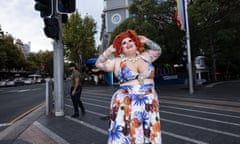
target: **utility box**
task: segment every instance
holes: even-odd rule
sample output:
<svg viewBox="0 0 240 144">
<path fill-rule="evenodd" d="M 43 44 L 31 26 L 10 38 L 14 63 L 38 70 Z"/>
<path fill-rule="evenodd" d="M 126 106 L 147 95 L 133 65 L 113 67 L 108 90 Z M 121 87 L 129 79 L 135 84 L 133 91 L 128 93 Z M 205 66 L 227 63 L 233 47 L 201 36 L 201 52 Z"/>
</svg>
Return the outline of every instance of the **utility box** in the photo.
<svg viewBox="0 0 240 144">
<path fill-rule="evenodd" d="M 206 57 L 204 56 L 198 56 L 194 58 L 196 59 L 194 61 L 195 67 L 195 79 L 196 85 L 202 85 L 207 82 L 209 81 L 209 77 L 210 77 L 209 73 L 209 69 L 207 65 L 206 64 Z"/>
</svg>

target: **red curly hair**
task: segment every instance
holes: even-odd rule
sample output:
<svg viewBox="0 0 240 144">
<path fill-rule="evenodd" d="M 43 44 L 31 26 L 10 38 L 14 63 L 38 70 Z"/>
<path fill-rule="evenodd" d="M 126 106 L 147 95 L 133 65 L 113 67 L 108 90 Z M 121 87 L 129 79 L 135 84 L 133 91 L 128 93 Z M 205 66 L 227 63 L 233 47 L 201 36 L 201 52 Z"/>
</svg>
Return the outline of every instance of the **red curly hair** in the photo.
<svg viewBox="0 0 240 144">
<path fill-rule="evenodd" d="M 121 44 L 122 44 L 122 40 L 128 37 L 132 39 L 134 42 L 137 48 L 137 49 L 140 53 L 144 51 L 144 45 L 140 40 L 137 35 L 137 33 L 133 30 L 128 30 L 124 32 L 122 32 L 116 36 L 113 42 L 113 46 L 116 50 L 116 56 L 118 56 L 122 53 L 122 49 Z"/>
</svg>

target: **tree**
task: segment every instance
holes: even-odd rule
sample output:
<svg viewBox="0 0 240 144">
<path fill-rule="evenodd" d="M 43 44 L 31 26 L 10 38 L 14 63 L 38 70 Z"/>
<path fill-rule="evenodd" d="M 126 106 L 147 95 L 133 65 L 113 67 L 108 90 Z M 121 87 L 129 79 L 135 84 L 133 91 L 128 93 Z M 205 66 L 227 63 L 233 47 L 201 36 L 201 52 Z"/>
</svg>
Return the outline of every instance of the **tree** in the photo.
<svg viewBox="0 0 240 144">
<path fill-rule="evenodd" d="M 42 66 L 44 66 L 44 69 L 42 69 L 42 72 L 46 74 L 47 74 L 52 77 L 53 75 L 53 52 L 51 51 L 46 51 L 42 53 L 42 58 L 43 58 L 42 62 Z"/>
<path fill-rule="evenodd" d="M 223 0 L 218 0 L 214 1 L 210 0 L 206 1 L 202 0 L 195 0 L 189 8 L 190 29 L 192 46 L 198 54 L 201 54 L 200 50 L 209 58 L 209 62 L 212 66 L 212 71 L 215 75 L 217 71 L 228 73 L 230 71 L 238 74 L 240 70 L 239 66 L 240 62 L 239 53 L 240 55 L 239 44 L 239 39 L 240 21 L 238 18 L 240 14 L 239 5 L 240 7 L 240 1 L 232 1 L 228 2 Z M 214 74 L 213 79 L 214 81 L 217 80 Z"/>
<path fill-rule="evenodd" d="M 40 72 L 40 68 L 41 60 L 37 53 L 36 53 L 30 52 L 32 53 L 29 53 L 27 60 L 30 65 L 28 65 L 28 68 L 26 68 L 33 72 L 35 73 L 39 73 Z"/>
<path fill-rule="evenodd" d="M 23 54 L 20 50 L 16 45 L 14 45 L 13 41 L 14 41 L 13 37 L 10 35 L 7 36 L 3 38 L 5 39 L 1 39 L 0 50 L 0 69 L 2 69 L 4 68 L 10 71 L 11 70 L 15 69 L 16 70 L 20 70 L 25 63 L 24 55 Z"/>
<path fill-rule="evenodd" d="M 35 53 L 29 53 L 27 60 L 27 67 L 25 67 L 25 69 L 36 73 L 45 74 L 49 76 L 53 76 L 53 52 L 51 51 L 42 51 L 40 50 L 39 52 Z"/>
<path fill-rule="evenodd" d="M 49 51 L 40 51 L 37 53 L 29 53 L 27 57 L 25 58 L 23 53 L 22 50 L 17 47 L 14 43 L 14 39 L 11 35 L 7 35 L 2 39 L 0 39 L 0 70 L 4 69 L 8 71 L 14 70 L 19 71 L 24 71 L 28 73 L 34 73 L 47 74 L 52 77 L 53 71 L 53 52 Z"/>
<path fill-rule="evenodd" d="M 85 60 L 94 57 L 96 52 L 94 35 L 96 34 L 96 24 L 94 21 L 94 19 L 89 16 L 86 16 L 86 17 L 82 19 L 79 13 L 77 12 L 73 14 L 72 14 L 66 24 L 63 24 L 63 41 L 66 59 L 70 61 L 79 62 L 80 65 L 84 59 Z M 79 61 L 82 60 L 81 62 Z"/>
<path fill-rule="evenodd" d="M 6 53 L 5 47 L 2 46 L 4 45 L 0 45 L 0 69 L 6 68 L 7 55 L 7 51 Z"/>
</svg>

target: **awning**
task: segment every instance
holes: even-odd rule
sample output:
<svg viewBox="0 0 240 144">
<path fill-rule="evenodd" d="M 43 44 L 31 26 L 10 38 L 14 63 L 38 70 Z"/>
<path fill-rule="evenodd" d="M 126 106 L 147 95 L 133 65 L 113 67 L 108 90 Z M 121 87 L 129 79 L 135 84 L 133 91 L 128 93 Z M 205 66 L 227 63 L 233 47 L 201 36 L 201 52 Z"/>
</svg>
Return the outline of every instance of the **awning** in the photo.
<svg viewBox="0 0 240 144">
<path fill-rule="evenodd" d="M 86 60 L 83 62 L 86 64 L 95 64 L 97 59 L 98 58 L 91 58 Z"/>
</svg>

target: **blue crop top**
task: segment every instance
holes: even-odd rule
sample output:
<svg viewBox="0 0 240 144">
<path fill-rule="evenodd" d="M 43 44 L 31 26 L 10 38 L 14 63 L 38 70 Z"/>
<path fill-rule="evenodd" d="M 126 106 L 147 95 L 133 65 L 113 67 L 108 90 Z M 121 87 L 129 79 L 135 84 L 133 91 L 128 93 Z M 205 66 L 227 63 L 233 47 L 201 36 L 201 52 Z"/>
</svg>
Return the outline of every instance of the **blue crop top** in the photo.
<svg viewBox="0 0 240 144">
<path fill-rule="evenodd" d="M 148 69 L 142 73 L 135 72 L 128 68 L 126 64 L 122 61 L 120 63 L 120 70 L 117 75 L 117 79 L 118 79 L 120 83 L 122 83 L 133 80 L 138 78 L 139 75 L 143 75 L 145 79 L 146 78 L 153 78 L 154 76 L 154 67 L 151 62 L 150 62 L 143 57 L 141 57 L 147 64 L 148 62 Z"/>
</svg>

